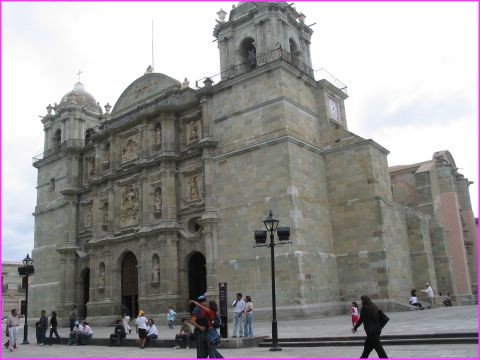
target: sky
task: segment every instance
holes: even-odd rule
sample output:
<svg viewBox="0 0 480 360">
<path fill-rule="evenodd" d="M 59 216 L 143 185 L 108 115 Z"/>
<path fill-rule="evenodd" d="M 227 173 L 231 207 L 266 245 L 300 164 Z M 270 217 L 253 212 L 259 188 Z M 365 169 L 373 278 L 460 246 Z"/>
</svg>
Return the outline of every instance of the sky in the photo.
<svg viewBox="0 0 480 360">
<path fill-rule="evenodd" d="M 141 76 L 152 61 L 152 19 L 153 23 L 153 55 L 155 72 L 163 73 L 181 81 L 187 76 L 192 87 L 196 80 L 219 73 L 219 58 L 217 45 L 212 34 L 219 8 L 230 12 L 233 2 L 150 3 L 9 3 L 2 4 L 2 260 L 21 260 L 33 249 L 37 171 L 32 165 L 32 157 L 43 152 L 44 135 L 41 117 L 45 115 L 47 105 L 60 102 L 62 96 L 71 90 L 78 79 L 77 72 L 81 70 L 81 81 L 102 107 L 108 102 L 113 105 L 128 85 Z M 348 129 L 364 138 L 372 139 L 390 151 L 388 158 L 389 166 L 408 164 L 429 160 L 435 151 L 450 150 L 460 172 L 473 182 L 470 191 L 474 213 L 478 213 L 478 3 L 430 3 L 353 3 L 295 2 L 294 7 L 306 15 L 306 25 L 312 25 L 311 55 L 314 71 L 324 68 L 348 86 L 349 97 L 345 103 Z"/>
</svg>

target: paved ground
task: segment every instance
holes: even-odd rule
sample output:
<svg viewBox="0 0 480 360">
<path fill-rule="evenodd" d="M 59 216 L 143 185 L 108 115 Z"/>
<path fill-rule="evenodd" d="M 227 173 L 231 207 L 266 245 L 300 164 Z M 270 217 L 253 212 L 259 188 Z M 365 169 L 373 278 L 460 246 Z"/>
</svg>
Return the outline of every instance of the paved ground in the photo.
<svg viewBox="0 0 480 360">
<path fill-rule="evenodd" d="M 441 307 L 431 310 L 388 313 L 390 321 L 382 333 L 386 335 L 403 334 L 425 334 L 455 332 L 478 332 L 478 321 L 479 309 L 475 306 L 458 306 L 449 308 Z M 99 346 L 65 346 L 61 345 L 43 346 L 36 345 L 33 329 L 29 329 L 29 337 L 30 345 L 20 345 L 18 350 L 11 353 L 3 347 L 2 352 L 2 358 L 90 358 L 98 357 L 109 358 L 188 358 L 197 356 L 194 349 L 187 349 L 178 350 L 167 348 L 148 348 L 143 350 L 131 347 L 114 348 Z M 221 353 L 228 358 L 291 358 L 295 357 L 312 358 L 355 358 L 360 355 L 362 348 L 355 346 L 347 347 L 325 347 L 285 348 L 280 352 L 271 352 L 266 348 L 221 349 Z M 279 338 L 315 336 L 351 336 L 351 330 L 350 316 L 345 315 L 326 318 L 292 321 L 278 321 Z M 477 358 L 479 354 L 477 345 L 460 344 L 462 345 L 419 345 L 385 346 L 387 353 L 391 358 Z M 256 336 L 271 336 L 271 322 L 254 322 L 254 332 Z M 169 330 L 166 326 L 159 329 L 161 339 L 171 339 L 179 329 Z M 95 337 L 106 337 L 111 331 L 110 327 L 93 327 Z M 61 336 L 68 334 L 68 329 L 62 328 L 59 332 Z M 19 342 L 20 344 L 24 333 L 20 331 Z M 363 330 L 358 332 L 359 336 L 364 335 Z M 136 338 L 133 334 L 128 338 Z M 378 357 L 374 353 L 371 357 Z"/>
</svg>

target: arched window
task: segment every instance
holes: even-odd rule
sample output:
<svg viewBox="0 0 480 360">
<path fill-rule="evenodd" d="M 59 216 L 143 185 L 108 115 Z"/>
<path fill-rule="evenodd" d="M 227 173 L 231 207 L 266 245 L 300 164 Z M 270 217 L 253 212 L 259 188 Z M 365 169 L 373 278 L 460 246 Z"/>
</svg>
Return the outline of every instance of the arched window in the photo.
<svg viewBox="0 0 480 360">
<path fill-rule="evenodd" d="M 248 37 L 244 39 L 241 43 L 239 51 L 240 51 L 240 55 L 242 60 L 242 63 L 246 64 L 247 69 L 251 69 L 256 68 L 257 65 L 256 52 L 255 42 L 253 38 Z"/>
</svg>

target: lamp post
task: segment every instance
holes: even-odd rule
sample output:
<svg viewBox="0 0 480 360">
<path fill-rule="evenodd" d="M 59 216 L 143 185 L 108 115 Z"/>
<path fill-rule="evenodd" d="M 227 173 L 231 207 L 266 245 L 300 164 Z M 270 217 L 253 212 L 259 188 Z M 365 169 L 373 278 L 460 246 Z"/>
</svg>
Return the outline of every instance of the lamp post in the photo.
<svg viewBox="0 0 480 360">
<path fill-rule="evenodd" d="M 28 299 L 29 279 L 29 275 L 33 275 L 34 271 L 33 264 L 33 259 L 29 257 L 29 256 L 28 252 L 27 255 L 23 261 L 23 267 L 19 267 L 18 270 L 19 274 L 25 276 L 26 280 L 26 300 L 25 313 L 24 334 L 24 338 L 22 344 L 29 344 L 28 339 Z"/>
<path fill-rule="evenodd" d="M 271 257 L 271 271 L 272 293 L 272 348 L 268 349 L 271 351 L 279 351 L 283 350 L 278 346 L 278 332 L 276 316 L 276 304 L 275 281 L 275 259 L 274 250 L 275 246 L 291 242 L 288 242 L 290 234 L 290 227 L 278 227 L 279 220 L 273 217 L 271 209 L 269 215 L 263 222 L 267 231 L 261 230 L 255 231 L 254 236 L 256 244 L 254 247 L 259 247 L 263 246 L 270 247 Z M 276 244 L 274 241 L 274 233 L 277 232 L 278 237 L 281 242 Z M 266 245 L 267 233 L 270 235 L 270 243 Z"/>
</svg>

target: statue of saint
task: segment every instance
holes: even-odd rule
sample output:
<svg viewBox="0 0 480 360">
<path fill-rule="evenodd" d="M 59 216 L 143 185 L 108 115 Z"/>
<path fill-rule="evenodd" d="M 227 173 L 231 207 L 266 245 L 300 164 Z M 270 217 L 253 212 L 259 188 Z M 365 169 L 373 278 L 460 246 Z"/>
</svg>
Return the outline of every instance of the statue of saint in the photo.
<svg viewBox="0 0 480 360">
<path fill-rule="evenodd" d="M 154 211 L 157 212 L 161 211 L 162 203 L 162 199 L 161 188 L 157 188 L 155 191 L 154 202 Z"/>
<path fill-rule="evenodd" d="M 158 146 L 159 145 L 161 145 L 161 126 L 158 124 L 159 125 L 155 126 L 154 133 L 154 144 Z"/>
<path fill-rule="evenodd" d="M 105 272 L 103 271 L 101 271 L 99 275 L 97 286 L 99 288 L 104 288 L 105 286 Z"/>
<path fill-rule="evenodd" d="M 155 283 L 160 281 L 160 267 L 158 257 L 155 256 L 153 261 L 152 270 L 152 282 L 156 282 Z"/>
</svg>

